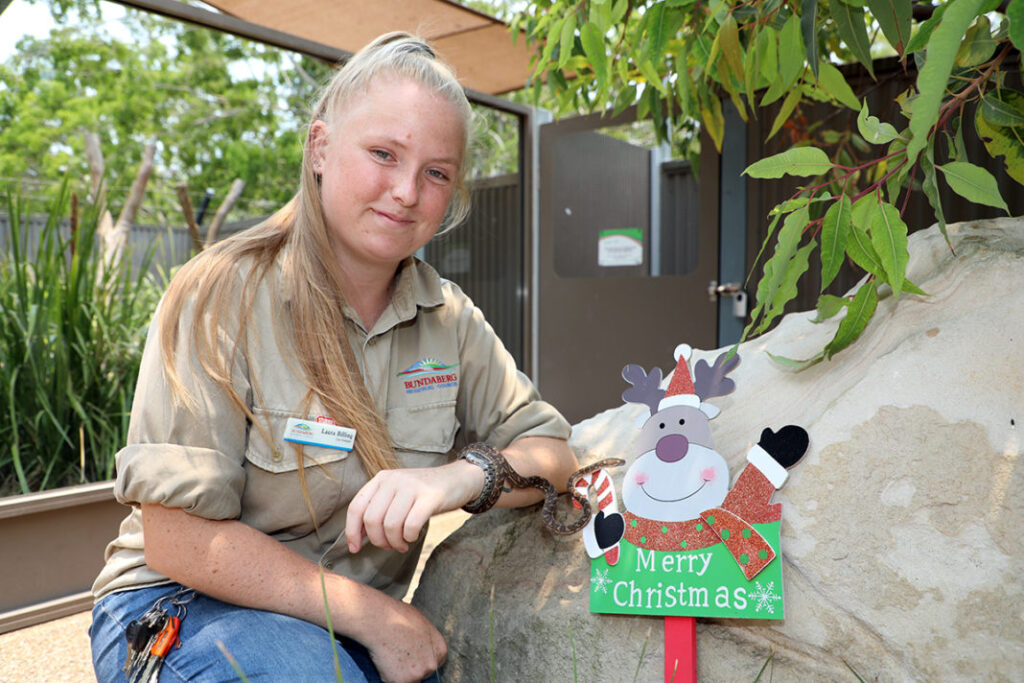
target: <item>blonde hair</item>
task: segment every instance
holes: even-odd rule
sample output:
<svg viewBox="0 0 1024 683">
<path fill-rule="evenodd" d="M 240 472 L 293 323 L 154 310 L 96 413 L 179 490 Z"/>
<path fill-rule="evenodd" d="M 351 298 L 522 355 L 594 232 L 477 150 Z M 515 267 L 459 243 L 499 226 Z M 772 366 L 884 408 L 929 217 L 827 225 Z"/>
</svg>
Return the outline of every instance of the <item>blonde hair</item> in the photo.
<svg viewBox="0 0 1024 683">
<path fill-rule="evenodd" d="M 339 331 L 337 320 L 344 320 L 345 298 L 322 206 L 307 128 L 298 193 L 284 207 L 260 224 L 208 248 L 182 268 L 169 287 L 159 312 L 163 366 L 177 399 L 191 401 L 175 366 L 176 342 L 185 305 L 194 298 L 190 341 L 202 367 L 257 429 L 264 430 L 232 383 L 232 369 L 237 359 L 247 353 L 246 331 L 257 289 L 287 244 L 287 258 L 282 261 L 282 295 L 291 305 L 273 309 L 289 321 L 294 334 L 282 335 L 281 319 L 272 321 L 278 341 L 294 340 L 296 358 L 310 388 L 301 409 L 307 410 L 314 398 L 319 399 L 333 419 L 355 429 L 358 435 L 355 449 L 368 476 L 397 465 L 386 426 L 364 384 L 346 334 Z M 345 106 L 367 91 L 376 78 L 388 76 L 412 80 L 451 101 L 462 117 L 467 138 L 453 196 L 439 229 L 446 231 L 463 220 L 469 210 L 469 194 L 465 185 L 467 162 L 465 158 L 472 115 L 466 96 L 451 70 L 438 60 L 427 43 L 407 33 L 391 33 L 378 38 L 351 58 L 334 76 L 315 105 L 309 127 L 318 121 L 330 123 Z M 220 350 L 221 323 L 237 316 L 239 329 L 230 353 Z M 304 472 L 300 462 L 299 477 L 305 490 Z"/>
</svg>

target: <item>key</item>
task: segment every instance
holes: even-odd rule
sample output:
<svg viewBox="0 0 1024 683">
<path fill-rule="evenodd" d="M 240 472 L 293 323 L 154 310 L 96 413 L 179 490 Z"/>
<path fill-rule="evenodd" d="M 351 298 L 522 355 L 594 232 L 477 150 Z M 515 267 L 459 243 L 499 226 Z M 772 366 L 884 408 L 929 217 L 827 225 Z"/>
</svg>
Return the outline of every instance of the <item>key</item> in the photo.
<svg viewBox="0 0 1024 683">
<path fill-rule="evenodd" d="M 124 669 L 128 682 L 138 680 L 138 675 L 147 663 L 150 649 L 157 636 L 164 628 L 168 618 L 166 612 L 154 606 L 141 617 L 129 623 L 126 629 L 125 636 L 128 643 L 126 662 Z"/>
<path fill-rule="evenodd" d="M 180 619 L 174 615 L 166 618 L 165 626 L 156 636 L 147 652 L 146 665 L 138 681 L 157 683 L 160 669 L 166 656 L 175 645 L 180 645 L 178 634 L 180 627 Z"/>
</svg>

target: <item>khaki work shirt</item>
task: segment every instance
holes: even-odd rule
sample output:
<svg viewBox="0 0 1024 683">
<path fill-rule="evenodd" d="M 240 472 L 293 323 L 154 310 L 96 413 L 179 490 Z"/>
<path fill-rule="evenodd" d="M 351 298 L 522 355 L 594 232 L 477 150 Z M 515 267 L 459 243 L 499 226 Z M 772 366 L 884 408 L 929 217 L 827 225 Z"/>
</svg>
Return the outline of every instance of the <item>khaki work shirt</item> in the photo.
<svg viewBox="0 0 1024 683">
<path fill-rule="evenodd" d="M 179 336 L 178 368 L 183 382 L 199 404 L 194 411 L 174 400 L 163 369 L 156 321 L 151 325 L 135 394 L 127 446 L 117 454 L 116 498 L 133 508 L 105 552 L 106 564 L 92 588 L 97 599 L 112 591 L 169 581 L 145 565 L 140 503 L 155 503 L 214 520 L 238 519 L 327 568 L 401 599 L 411 579 L 424 536 L 405 554 L 368 545 L 355 555 L 349 554 L 344 533 L 348 503 L 367 479 L 356 453 L 306 445 L 306 484 L 319 527 L 315 529 L 297 477 L 297 447 L 282 439 L 288 417 L 312 420 L 327 414 L 315 399 L 309 413 L 300 410 L 309 389 L 294 354 L 289 323 L 282 323 L 276 334 L 271 319 L 288 305 L 278 298 L 280 264 L 275 264 L 258 288 L 247 332 L 248 347 L 233 365 L 235 387 L 266 430 L 256 429 L 199 366 L 186 329 Z M 457 447 L 481 439 L 500 449 L 523 436 L 569 437 L 570 426 L 553 407 L 542 401 L 476 307 L 455 284 L 441 279 L 428 265 L 411 258 L 401 266 L 391 303 L 368 333 L 351 310 L 340 324 L 354 349 L 366 385 L 386 423 L 399 463 L 404 467 L 429 467 L 450 462 Z M 221 342 L 230 351 L 235 336 L 224 330 Z M 186 306 L 181 320 L 191 320 L 191 310 Z"/>
</svg>

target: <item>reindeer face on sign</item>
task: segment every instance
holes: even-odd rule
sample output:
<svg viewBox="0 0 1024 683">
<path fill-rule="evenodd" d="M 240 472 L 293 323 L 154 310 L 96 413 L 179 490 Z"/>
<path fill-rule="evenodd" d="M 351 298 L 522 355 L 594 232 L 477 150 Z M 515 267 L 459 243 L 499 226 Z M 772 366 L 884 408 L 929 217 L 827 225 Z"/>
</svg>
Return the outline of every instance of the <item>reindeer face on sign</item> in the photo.
<svg viewBox="0 0 1024 683">
<path fill-rule="evenodd" d="M 623 504 L 630 513 L 646 519 L 675 522 L 698 518 L 702 511 L 721 505 L 728 491 L 729 480 L 728 463 L 714 448 L 709 420 L 718 414 L 717 408 L 702 402 L 701 398 L 728 393 L 732 388 L 731 381 L 724 376 L 731 368 L 721 356 L 712 368 L 702 361 L 697 364 L 697 389 L 693 388 L 685 362 L 679 366 L 668 393 L 658 388 L 662 374 L 656 367 L 649 376 L 638 366 L 628 366 L 623 374 L 634 386 L 624 394 L 625 400 L 649 404 L 652 414 L 643 425 L 635 447 L 636 459 L 627 471 L 622 488 Z M 689 347 L 684 347 L 679 353 L 689 356 Z M 687 377 L 677 376 L 684 371 Z"/>
<path fill-rule="evenodd" d="M 642 427 L 637 450 L 640 454 L 627 471 L 622 488 L 623 502 L 627 510 L 641 518 L 665 521 L 683 521 L 696 518 L 702 511 L 721 505 L 727 493 L 729 479 L 727 462 L 714 450 L 708 417 L 698 409 L 686 406 L 673 406 L 652 415 Z"/>
</svg>

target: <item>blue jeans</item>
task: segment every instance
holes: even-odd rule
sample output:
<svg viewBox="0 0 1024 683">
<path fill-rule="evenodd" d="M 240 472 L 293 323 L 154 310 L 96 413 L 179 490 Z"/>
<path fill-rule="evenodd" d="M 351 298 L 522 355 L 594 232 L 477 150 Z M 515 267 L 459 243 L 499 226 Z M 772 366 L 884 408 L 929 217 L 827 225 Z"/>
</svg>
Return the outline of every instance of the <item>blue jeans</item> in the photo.
<svg viewBox="0 0 1024 683">
<path fill-rule="evenodd" d="M 236 606 L 200 594 L 186 605 L 187 611 L 180 628 L 181 647 L 172 649 L 165 660 L 160 675 L 160 681 L 239 681 L 239 675 L 217 644 L 221 642 L 249 681 L 337 681 L 332 650 L 336 650 L 344 683 L 378 683 L 380 678 L 366 648 L 342 636 L 333 642 L 325 628 L 289 616 Z M 160 597 L 173 595 L 181 586 L 175 583 L 114 593 L 106 596 L 94 608 L 90 632 L 94 669 L 99 683 L 126 681 L 122 668 L 127 657 L 126 625 L 146 612 Z M 435 673 L 427 681 L 439 681 Z"/>
</svg>

